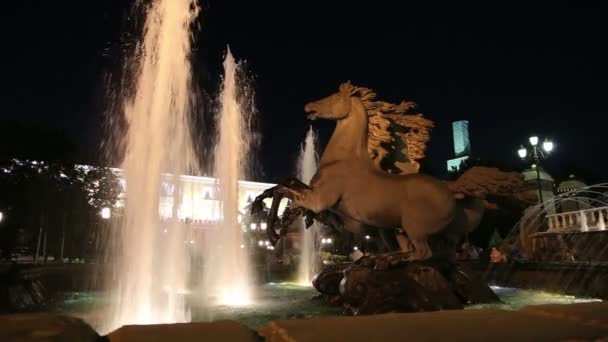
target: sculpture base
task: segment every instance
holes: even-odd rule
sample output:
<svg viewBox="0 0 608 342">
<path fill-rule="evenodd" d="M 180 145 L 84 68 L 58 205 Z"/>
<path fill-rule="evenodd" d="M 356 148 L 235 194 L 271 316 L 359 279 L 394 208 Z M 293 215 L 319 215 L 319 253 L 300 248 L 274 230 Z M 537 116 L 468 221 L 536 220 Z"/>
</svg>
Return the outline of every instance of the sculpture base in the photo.
<svg viewBox="0 0 608 342">
<path fill-rule="evenodd" d="M 408 255 L 400 252 L 371 256 L 365 256 L 353 263 L 331 265 L 315 276 L 312 284 L 330 303 L 342 305 L 348 314 L 359 315 L 393 312 L 417 312 L 464 308 L 464 304 L 473 304 L 499 302 L 499 298 L 483 281 L 464 265 L 443 260 L 407 261 Z"/>
</svg>

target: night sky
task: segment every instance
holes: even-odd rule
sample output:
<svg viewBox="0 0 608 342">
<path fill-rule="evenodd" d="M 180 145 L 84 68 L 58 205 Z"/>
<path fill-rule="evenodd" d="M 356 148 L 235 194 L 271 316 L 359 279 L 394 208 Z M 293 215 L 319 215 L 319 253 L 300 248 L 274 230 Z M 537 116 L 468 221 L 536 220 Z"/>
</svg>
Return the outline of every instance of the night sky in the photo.
<svg viewBox="0 0 608 342">
<path fill-rule="evenodd" d="M 207 93 L 217 92 L 222 59 L 228 43 L 236 58 L 246 60 L 256 91 L 258 126 L 263 138 L 257 149 L 259 164 L 255 180 L 276 181 L 293 173 L 295 160 L 309 123 L 303 111 L 304 104 L 335 92 L 339 84 L 347 80 L 374 89 L 381 100 L 396 102 L 410 100 L 419 103 L 419 110 L 436 123 L 424 165 L 425 171 L 441 176 L 445 173 L 445 160 L 452 157 L 451 121 L 469 119 L 473 153 L 476 157 L 497 162 L 512 168 L 523 168 L 515 152 L 531 133 L 552 138 L 556 144 L 555 152 L 545 167 L 559 179 L 573 171 L 591 181 L 608 181 L 607 116 L 608 81 L 607 6 L 599 2 L 485 2 L 377 1 L 245 1 L 209 0 L 204 2 L 193 60 L 200 87 Z M 51 1 L 22 1 L 11 11 L 3 11 L 3 35 L 0 119 L 59 129 L 76 145 L 81 160 L 94 160 L 102 133 L 103 112 L 106 105 L 107 77 L 121 69 L 122 52 L 136 39 L 129 35 L 133 28 L 129 0 L 55 0 Z M 327 142 L 334 123 L 315 121 L 322 145 Z"/>
</svg>

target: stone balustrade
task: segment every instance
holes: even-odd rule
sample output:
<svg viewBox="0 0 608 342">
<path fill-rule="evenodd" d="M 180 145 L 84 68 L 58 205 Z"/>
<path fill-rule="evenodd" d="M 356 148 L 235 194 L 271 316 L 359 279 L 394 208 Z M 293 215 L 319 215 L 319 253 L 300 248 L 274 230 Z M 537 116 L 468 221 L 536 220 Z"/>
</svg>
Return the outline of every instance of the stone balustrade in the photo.
<svg viewBox="0 0 608 342">
<path fill-rule="evenodd" d="M 608 206 L 602 207 L 556 214 L 546 216 L 548 227 L 548 232 L 578 231 L 583 232 L 598 230 L 605 230 L 608 223 Z"/>
</svg>

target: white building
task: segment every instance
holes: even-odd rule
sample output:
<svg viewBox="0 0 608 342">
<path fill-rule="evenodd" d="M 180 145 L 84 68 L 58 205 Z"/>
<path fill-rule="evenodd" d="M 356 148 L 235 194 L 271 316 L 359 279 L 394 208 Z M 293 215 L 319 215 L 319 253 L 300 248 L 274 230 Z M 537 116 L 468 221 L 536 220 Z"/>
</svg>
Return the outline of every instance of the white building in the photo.
<svg viewBox="0 0 608 342">
<path fill-rule="evenodd" d="M 171 175 L 164 175 L 164 179 L 161 183 L 159 194 L 159 215 L 161 219 L 171 219 L 175 210 L 179 221 L 190 221 L 195 224 L 210 224 L 220 221 L 220 202 L 217 195 L 217 179 L 209 177 L 189 176 L 181 176 L 181 189 L 177 191 Z M 248 181 L 238 181 L 238 211 L 243 214 L 248 210 L 248 206 L 256 197 L 276 184 Z M 121 192 L 117 206 L 122 208 L 128 196 L 128 186 L 120 169 L 111 169 L 120 178 Z M 283 212 L 287 201 L 283 201 L 279 208 L 279 215 Z M 268 199 L 264 201 L 269 208 L 272 200 Z M 176 195 L 181 197 L 180 203 L 175 203 Z"/>
</svg>

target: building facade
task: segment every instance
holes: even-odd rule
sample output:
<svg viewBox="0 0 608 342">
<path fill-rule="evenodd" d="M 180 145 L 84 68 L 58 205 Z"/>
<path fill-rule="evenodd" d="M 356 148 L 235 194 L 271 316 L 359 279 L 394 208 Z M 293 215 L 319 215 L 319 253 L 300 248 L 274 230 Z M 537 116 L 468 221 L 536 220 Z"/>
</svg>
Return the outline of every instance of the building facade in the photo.
<svg viewBox="0 0 608 342">
<path fill-rule="evenodd" d="M 216 178 L 197 176 L 180 176 L 180 182 L 175 182 L 172 175 L 164 175 L 159 192 L 159 217 L 163 220 L 177 219 L 179 221 L 188 221 L 194 224 L 209 224 L 218 223 L 221 218 L 221 209 L 218 191 L 218 182 Z M 259 194 L 276 185 L 270 183 L 238 181 L 238 206 L 239 214 L 245 214 L 249 209 L 248 207 Z M 119 179 L 122 190 L 116 207 L 123 207 L 128 197 L 128 186 L 121 169 L 112 169 Z M 282 201 L 278 213 L 282 213 L 286 205 L 286 201 Z M 269 207 L 272 199 L 266 199 L 265 203 Z M 179 187 L 175 183 L 179 183 Z"/>
<path fill-rule="evenodd" d="M 538 171 L 540 178 L 540 185 L 542 196 L 543 206 L 547 213 L 548 214 L 556 214 L 556 209 L 554 201 L 555 194 L 554 189 L 554 178 L 541 167 Z M 538 167 L 533 164 L 531 168 L 522 171 L 527 190 L 531 196 L 535 196 L 537 198 L 537 202 L 540 202 L 539 185 L 536 167 Z"/>
<path fill-rule="evenodd" d="M 559 183 L 557 190 L 558 195 L 569 193 L 572 193 L 565 196 L 568 197 L 560 201 L 560 208 L 562 212 L 568 212 L 589 209 L 592 207 L 590 203 L 589 199 L 583 196 L 576 196 L 575 192 L 587 186 L 587 184 L 573 175 L 569 175 L 569 178 Z"/>
</svg>

